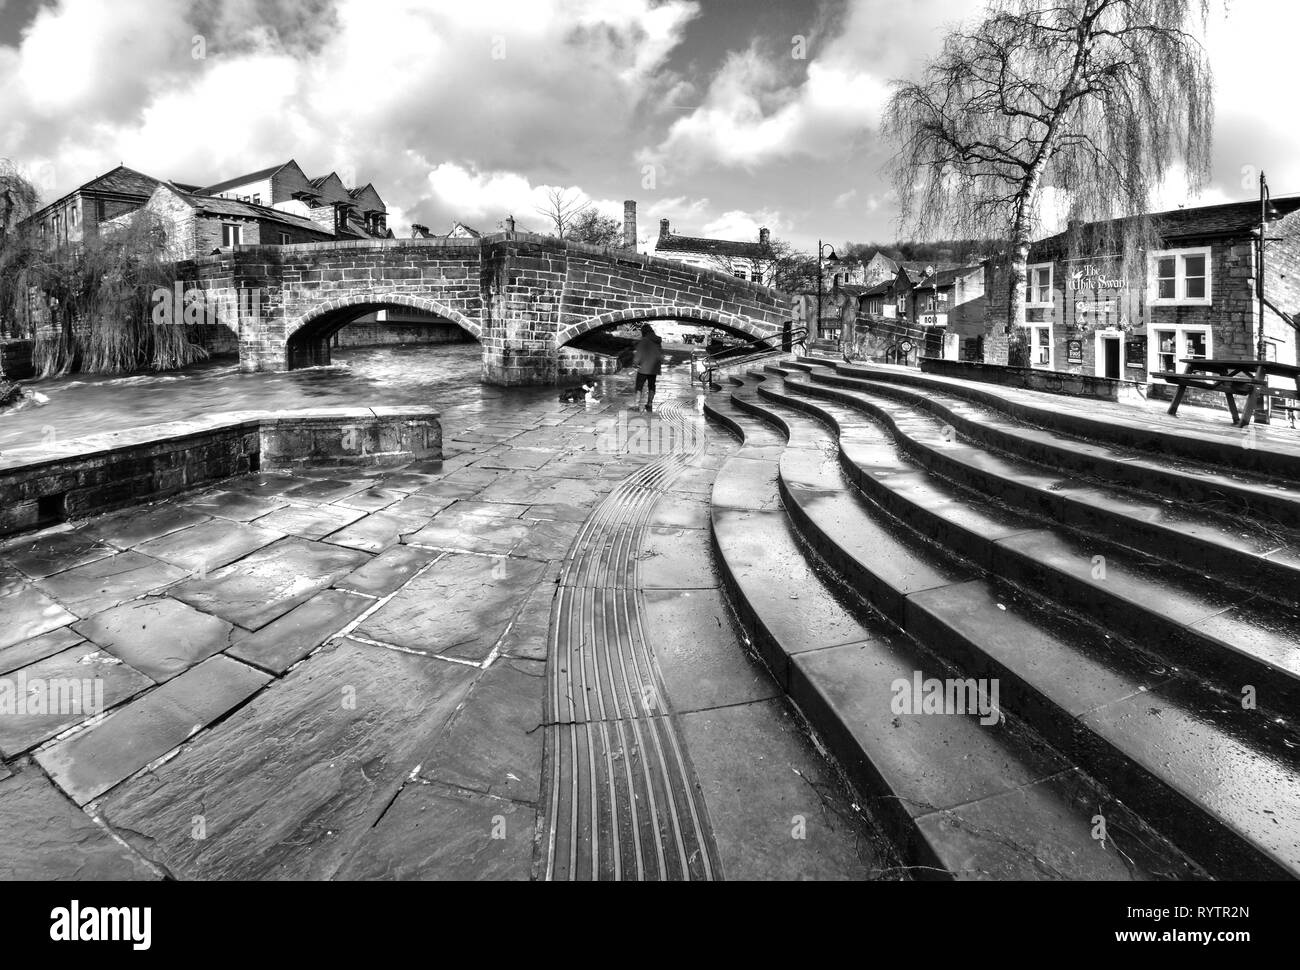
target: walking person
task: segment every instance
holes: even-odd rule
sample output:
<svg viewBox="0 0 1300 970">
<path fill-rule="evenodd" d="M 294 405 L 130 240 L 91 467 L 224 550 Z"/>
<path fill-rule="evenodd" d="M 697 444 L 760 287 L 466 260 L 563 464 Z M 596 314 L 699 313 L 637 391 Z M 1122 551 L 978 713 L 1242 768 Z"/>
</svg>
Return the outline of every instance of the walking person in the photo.
<svg viewBox="0 0 1300 970">
<path fill-rule="evenodd" d="M 661 370 L 663 355 L 661 339 L 650 324 L 646 322 L 641 329 L 642 335 L 634 350 L 633 363 L 636 368 L 635 391 L 637 398 L 637 408 L 648 412 L 652 411 L 656 388 L 656 379 Z M 648 390 L 648 396 L 643 400 L 643 387 Z"/>
</svg>

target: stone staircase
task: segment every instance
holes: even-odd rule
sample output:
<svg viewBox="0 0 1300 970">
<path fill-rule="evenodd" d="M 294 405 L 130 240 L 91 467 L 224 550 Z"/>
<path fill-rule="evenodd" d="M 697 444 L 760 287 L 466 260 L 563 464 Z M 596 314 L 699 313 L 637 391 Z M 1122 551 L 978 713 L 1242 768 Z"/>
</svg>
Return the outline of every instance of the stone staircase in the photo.
<svg viewBox="0 0 1300 970">
<path fill-rule="evenodd" d="M 715 550 L 735 608 L 757 651 L 833 753 L 917 874 L 946 878 L 1114 879 L 1293 878 L 1300 873 L 1300 738 L 1292 720 L 1300 698 L 1300 479 L 1291 466 L 1207 432 L 1176 433 L 1094 419 L 1072 406 L 1011 401 L 987 390 L 912 372 L 801 360 L 739 375 L 705 401 L 706 412 L 744 441 L 715 479 L 712 518 Z M 943 709 L 925 714 L 932 681 L 945 688 L 978 687 L 979 693 L 952 693 Z M 1249 473 L 1219 462 L 1243 454 Z"/>
</svg>

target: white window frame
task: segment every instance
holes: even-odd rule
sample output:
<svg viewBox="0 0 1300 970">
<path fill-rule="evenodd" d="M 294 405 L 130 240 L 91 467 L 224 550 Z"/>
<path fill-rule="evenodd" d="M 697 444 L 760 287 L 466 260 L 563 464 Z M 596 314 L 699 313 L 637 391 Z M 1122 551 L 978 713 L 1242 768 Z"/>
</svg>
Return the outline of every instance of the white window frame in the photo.
<svg viewBox="0 0 1300 970">
<path fill-rule="evenodd" d="M 1054 281 L 1054 262 L 1027 265 L 1026 294 L 1026 308 L 1049 308 L 1054 307 L 1055 298 Z M 1043 270 L 1047 270 L 1047 291 L 1050 298 L 1045 302 L 1034 301 L 1035 288 L 1035 273 Z"/>
<path fill-rule="evenodd" d="M 1186 333 L 1191 332 L 1204 332 L 1206 336 L 1206 355 L 1212 358 L 1214 354 L 1213 326 L 1206 324 L 1173 324 L 1165 325 L 1153 323 L 1148 327 L 1148 375 L 1161 371 L 1159 345 L 1157 336 L 1160 332 L 1171 331 L 1175 332 L 1175 345 L 1174 362 L 1175 372 L 1182 373 L 1186 369 L 1182 361 L 1187 355 Z"/>
<path fill-rule="evenodd" d="M 1055 357 L 1054 325 L 1051 321 L 1035 322 L 1028 321 L 1020 325 L 1028 329 L 1029 333 L 1030 361 L 1030 367 L 1038 369 L 1054 369 Z M 1039 363 L 1038 354 L 1040 346 L 1037 340 L 1038 335 L 1037 330 L 1047 329 L 1048 337 L 1047 347 L 1048 353 L 1048 361 Z"/>
<path fill-rule="evenodd" d="M 223 248 L 229 248 L 242 245 L 243 229 L 242 225 L 235 223 L 222 223 L 222 244 Z M 230 241 L 226 241 L 229 237 Z"/>
<path fill-rule="evenodd" d="M 1148 282 L 1147 293 L 1149 306 L 1211 306 L 1213 301 L 1213 289 L 1212 246 L 1157 251 L 1149 254 L 1148 263 Z M 1205 297 L 1187 297 L 1185 265 L 1188 257 L 1199 257 L 1205 258 Z M 1159 288 L 1158 267 L 1160 259 L 1175 259 L 1175 296 L 1171 298 L 1158 297 Z M 1172 329 L 1167 326 L 1159 329 Z"/>
</svg>

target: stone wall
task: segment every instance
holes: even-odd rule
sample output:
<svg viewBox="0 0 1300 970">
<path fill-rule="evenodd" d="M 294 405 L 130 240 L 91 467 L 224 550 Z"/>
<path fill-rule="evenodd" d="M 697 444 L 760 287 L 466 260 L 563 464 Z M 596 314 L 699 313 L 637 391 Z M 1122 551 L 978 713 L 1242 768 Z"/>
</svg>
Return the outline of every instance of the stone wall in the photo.
<svg viewBox="0 0 1300 970">
<path fill-rule="evenodd" d="M 57 447 L 35 446 L 9 450 L 0 456 L 0 536 L 169 496 L 184 490 L 253 471 L 314 465 L 355 465 L 400 464 L 417 459 L 441 457 L 442 433 L 437 413 L 427 407 L 338 409 L 282 412 L 235 412 L 59 442 Z"/>
<path fill-rule="evenodd" d="M 604 376 L 617 373 L 620 369 L 617 355 L 613 355 L 581 350 L 571 347 L 561 347 L 557 356 L 557 382 L 566 382 L 589 376 Z"/>
<path fill-rule="evenodd" d="M 331 347 L 354 347 L 461 343 L 473 340 L 462 328 L 451 324 L 399 323 L 374 322 L 370 323 L 350 323 L 335 333 L 331 339 Z"/>
<path fill-rule="evenodd" d="M 975 362 L 946 360 L 934 358 L 920 358 L 921 372 L 947 377 L 1072 396 L 1112 401 L 1141 401 L 1148 393 L 1144 383 L 1056 371 Z"/>
</svg>

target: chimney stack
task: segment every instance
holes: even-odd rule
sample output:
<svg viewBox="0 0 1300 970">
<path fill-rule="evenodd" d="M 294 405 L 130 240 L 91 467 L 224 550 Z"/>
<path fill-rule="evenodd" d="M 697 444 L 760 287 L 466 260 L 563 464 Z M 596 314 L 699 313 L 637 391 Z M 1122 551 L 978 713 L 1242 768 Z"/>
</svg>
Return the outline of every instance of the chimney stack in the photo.
<svg viewBox="0 0 1300 970">
<path fill-rule="evenodd" d="M 636 200 L 625 200 L 624 205 L 623 236 L 623 248 L 635 251 L 637 244 L 636 217 Z"/>
<path fill-rule="evenodd" d="M 669 234 L 669 221 L 666 217 L 660 220 L 660 238 L 666 238 Z"/>
<path fill-rule="evenodd" d="M 506 232 L 511 233 L 515 233 L 515 221 L 512 215 L 508 215 L 506 218 L 504 223 Z"/>
<path fill-rule="evenodd" d="M 769 230 L 765 227 L 759 229 L 759 242 L 761 246 L 766 247 L 769 245 Z"/>
</svg>

